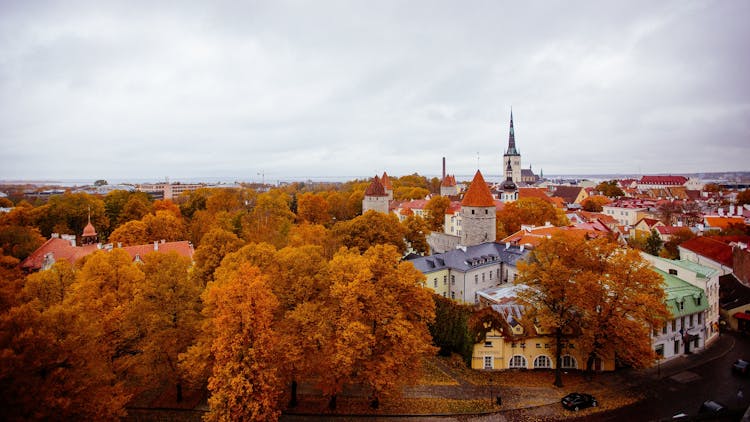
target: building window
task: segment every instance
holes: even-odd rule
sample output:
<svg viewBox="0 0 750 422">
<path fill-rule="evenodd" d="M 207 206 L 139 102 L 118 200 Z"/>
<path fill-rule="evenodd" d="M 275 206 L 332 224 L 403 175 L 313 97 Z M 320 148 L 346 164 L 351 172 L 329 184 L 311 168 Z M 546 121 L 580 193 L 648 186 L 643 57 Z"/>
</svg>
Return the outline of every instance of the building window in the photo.
<svg viewBox="0 0 750 422">
<path fill-rule="evenodd" d="M 698 324 L 701 324 L 702 322 L 702 313 L 698 313 L 697 316 L 697 320 Z"/>
<path fill-rule="evenodd" d="M 676 269 L 669 269 L 668 272 L 671 275 L 677 275 L 678 273 Z"/>
<path fill-rule="evenodd" d="M 484 283 L 486 281 L 485 278 L 485 273 L 482 273 L 482 282 Z"/>
<path fill-rule="evenodd" d="M 676 319 L 675 319 L 673 320 L 672 321 L 672 332 L 676 332 L 677 331 L 676 324 Z"/>
<path fill-rule="evenodd" d="M 455 292 L 451 292 L 451 299 L 454 299 L 455 301 Z"/>
<path fill-rule="evenodd" d="M 526 359 L 524 356 L 518 355 L 514 355 L 510 360 L 509 368 L 527 368 L 527 364 Z"/>
<path fill-rule="evenodd" d="M 472 209 L 471 212 L 472 216 L 473 215 L 475 214 L 475 210 Z"/>
<path fill-rule="evenodd" d="M 548 356 L 544 355 L 540 355 L 535 359 L 534 364 L 534 368 L 537 369 L 547 369 L 551 368 L 551 360 Z"/>
<path fill-rule="evenodd" d="M 577 364 L 576 359 L 569 355 L 563 355 L 562 358 L 561 366 L 562 368 L 573 369 L 577 367 Z"/>
<path fill-rule="evenodd" d="M 443 277 L 444 285 L 447 285 L 447 277 L 445 274 Z"/>
<path fill-rule="evenodd" d="M 551 348 L 550 347 L 549 343 L 545 343 L 547 344 L 544 344 L 544 348 L 547 349 Z"/>
<path fill-rule="evenodd" d="M 446 292 L 443 292 L 443 297 L 447 297 L 447 296 Z"/>
<path fill-rule="evenodd" d="M 434 278 L 434 288 L 437 288 L 437 278 Z"/>
<path fill-rule="evenodd" d="M 678 302 L 678 307 L 680 310 L 684 310 L 684 300 L 680 300 L 682 301 Z"/>
<path fill-rule="evenodd" d="M 536 343 L 536 348 L 541 348 L 541 344 L 540 343 Z"/>
<path fill-rule="evenodd" d="M 693 325 L 694 320 L 693 316 L 695 315 L 691 314 L 689 317 L 689 327 L 693 327 L 694 323 Z"/>
<path fill-rule="evenodd" d="M 492 347 L 492 342 L 490 341 L 485 341 L 484 347 Z"/>
<path fill-rule="evenodd" d="M 517 344 L 514 342 L 511 344 L 511 348 L 516 348 Z"/>
<path fill-rule="evenodd" d="M 478 284 L 478 275 L 476 274 L 474 275 L 475 283 L 476 284 Z"/>
<path fill-rule="evenodd" d="M 451 275 L 451 284 L 454 285 L 455 285 L 455 275 Z"/>
<path fill-rule="evenodd" d="M 489 273 L 489 279 L 492 280 L 493 274 L 491 270 Z"/>
<path fill-rule="evenodd" d="M 484 359 L 484 369 L 493 369 L 493 357 L 491 356 L 485 356 Z"/>
<path fill-rule="evenodd" d="M 664 356 L 664 345 L 662 344 L 660 344 L 655 347 L 655 352 L 659 358 L 663 358 Z"/>
</svg>

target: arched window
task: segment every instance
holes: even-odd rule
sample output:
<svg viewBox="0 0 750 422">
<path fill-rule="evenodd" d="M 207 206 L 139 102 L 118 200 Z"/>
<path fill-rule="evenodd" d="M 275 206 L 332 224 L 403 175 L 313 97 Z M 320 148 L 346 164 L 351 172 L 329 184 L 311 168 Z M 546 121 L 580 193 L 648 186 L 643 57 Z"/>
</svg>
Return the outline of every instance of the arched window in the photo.
<svg viewBox="0 0 750 422">
<path fill-rule="evenodd" d="M 562 363 L 561 367 L 564 368 L 569 369 L 573 369 L 577 368 L 577 363 L 574 357 L 573 357 L 569 355 L 566 355 L 562 356 Z"/>
<path fill-rule="evenodd" d="M 547 369 L 551 368 L 551 360 L 548 356 L 544 355 L 539 355 L 534 361 L 534 367 L 535 369 L 542 368 Z"/>
<path fill-rule="evenodd" d="M 525 357 L 520 355 L 514 355 L 510 360 L 509 368 L 527 368 L 527 362 Z"/>
</svg>

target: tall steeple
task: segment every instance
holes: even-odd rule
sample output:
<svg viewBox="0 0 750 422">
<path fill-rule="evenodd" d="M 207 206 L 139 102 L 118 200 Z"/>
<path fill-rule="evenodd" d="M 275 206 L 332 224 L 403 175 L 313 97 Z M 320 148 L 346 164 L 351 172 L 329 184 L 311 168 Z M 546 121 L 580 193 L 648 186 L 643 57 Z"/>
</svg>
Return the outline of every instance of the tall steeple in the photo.
<svg viewBox="0 0 750 422">
<path fill-rule="evenodd" d="M 514 131 L 513 119 L 512 108 L 511 110 L 510 121 L 509 138 L 508 147 L 507 151 L 505 155 L 520 155 L 516 149 Z"/>
</svg>

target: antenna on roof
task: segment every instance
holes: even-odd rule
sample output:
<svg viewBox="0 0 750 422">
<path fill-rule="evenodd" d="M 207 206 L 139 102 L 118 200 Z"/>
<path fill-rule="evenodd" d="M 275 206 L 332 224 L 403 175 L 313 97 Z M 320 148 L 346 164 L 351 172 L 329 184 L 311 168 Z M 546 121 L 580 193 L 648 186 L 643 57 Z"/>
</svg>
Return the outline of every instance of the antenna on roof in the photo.
<svg viewBox="0 0 750 422">
<path fill-rule="evenodd" d="M 479 158 L 480 160 L 479 152 L 477 152 L 477 170 L 479 170 Z"/>
</svg>

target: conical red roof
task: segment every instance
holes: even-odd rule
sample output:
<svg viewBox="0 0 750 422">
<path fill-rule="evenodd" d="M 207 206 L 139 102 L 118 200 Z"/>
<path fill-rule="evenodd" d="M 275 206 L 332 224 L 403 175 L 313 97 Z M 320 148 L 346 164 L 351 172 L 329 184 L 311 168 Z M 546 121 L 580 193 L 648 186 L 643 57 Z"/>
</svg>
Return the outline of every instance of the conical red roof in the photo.
<svg viewBox="0 0 750 422">
<path fill-rule="evenodd" d="M 495 206 L 494 199 L 487 184 L 484 179 L 480 171 L 478 169 L 461 203 L 462 206 L 479 207 L 491 207 Z"/>
<path fill-rule="evenodd" d="M 388 176 L 386 172 L 384 172 L 382 178 L 381 177 L 381 182 L 385 189 L 388 190 L 393 190 L 393 188 Z"/>
<path fill-rule="evenodd" d="M 368 187 L 365 192 L 365 196 L 388 196 L 383 185 L 377 175 L 376 175 L 371 183 Z"/>
</svg>

